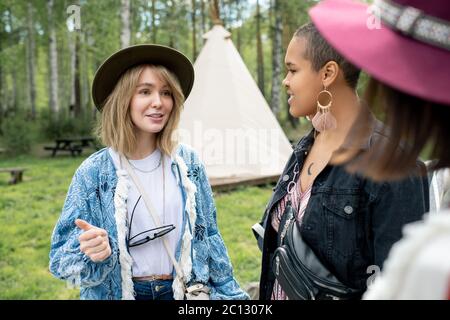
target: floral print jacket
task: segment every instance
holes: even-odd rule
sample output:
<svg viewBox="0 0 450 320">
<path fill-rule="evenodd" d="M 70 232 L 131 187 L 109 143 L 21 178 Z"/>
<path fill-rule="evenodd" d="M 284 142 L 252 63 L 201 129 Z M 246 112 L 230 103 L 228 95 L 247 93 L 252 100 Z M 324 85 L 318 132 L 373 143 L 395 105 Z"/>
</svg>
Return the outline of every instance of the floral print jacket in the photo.
<svg viewBox="0 0 450 320">
<path fill-rule="evenodd" d="M 125 170 L 115 168 L 107 148 L 93 154 L 82 163 L 75 173 L 69 189 L 61 215 L 54 229 L 51 242 L 49 271 L 56 277 L 80 286 L 80 299 L 134 299 L 131 267 L 133 262 L 126 246 L 126 201 L 131 179 Z M 233 269 L 224 242 L 218 229 L 216 218 L 216 209 L 211 188 L 203 165 L 196 154 L 190 147 L 180 144 L 171 157 L 172 163 L 171 169 L 177 180 L 183 200 L 183 225 L 175 256 L 183 271 L 185 278 L 173 271 L 174 280 L 173 285 L 174 299 L 184 299 L 183 284 L 202 283 L 210 287 L 210 299 L 249 299 L 247 293 L 242 290 L 233 275 Z M 112 255 L 102 262 L 94 262 L 80 251 L 78 238 L 82 231 L 73 223 L 78 218 L 83 219 L 96 226 L 104 229 L 108 232 Z"/>
</svg>

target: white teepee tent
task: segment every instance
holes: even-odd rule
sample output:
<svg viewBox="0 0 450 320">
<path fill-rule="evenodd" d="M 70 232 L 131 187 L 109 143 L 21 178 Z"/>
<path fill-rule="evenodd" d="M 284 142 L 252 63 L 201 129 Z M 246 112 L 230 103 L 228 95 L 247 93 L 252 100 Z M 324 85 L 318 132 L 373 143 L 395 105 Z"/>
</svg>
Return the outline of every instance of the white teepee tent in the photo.
<svg viewBox="0 0 450 320">
<path fill-rule="evenodd" d="M 230 35 L 222 26 L 216 25 L 204 36 L 207 40 L 195 63 L 195 81 L 193 89 L 185 104 L 184 111 L 181 116 L 180 131 L 181 141 L 190 145 L 197 151 L 206 168 L 207 173 L 213 185 L 224 183 L 231 180 L 240 181 L 279 176 L 292 151 L 291 146 L 280 126 L 231 40 Z"/>
</svg>

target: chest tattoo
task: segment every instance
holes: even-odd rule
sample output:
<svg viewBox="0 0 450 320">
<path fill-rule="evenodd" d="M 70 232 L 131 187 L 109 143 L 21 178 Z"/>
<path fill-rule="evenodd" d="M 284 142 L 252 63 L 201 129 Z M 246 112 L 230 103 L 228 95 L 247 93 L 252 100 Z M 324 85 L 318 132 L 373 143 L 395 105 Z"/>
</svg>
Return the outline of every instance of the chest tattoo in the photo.
<svg viewBox="0 0 450 320">
<path fill-rule="evenodd" d="M 312 167 L 314 163 L 312 162 L 309 166 L 307 170 L 307 173 L 310 177 L 312 175 L 311 171 L 311 167 Z"/>
</svg>

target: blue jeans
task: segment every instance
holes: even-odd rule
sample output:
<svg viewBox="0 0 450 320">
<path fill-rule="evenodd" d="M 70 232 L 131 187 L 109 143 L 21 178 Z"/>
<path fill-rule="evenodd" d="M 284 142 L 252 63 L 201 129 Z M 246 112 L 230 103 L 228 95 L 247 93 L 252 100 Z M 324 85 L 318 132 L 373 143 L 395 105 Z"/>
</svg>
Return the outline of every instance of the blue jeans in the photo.
<svg viewBox="0 0 450 320">
<path fill-rule="evenodd" d="M 173 280 L 165 280 L 143 281 L 137 281 L 133 280 L 134 284 L 134 289 L 136 294 L 135 299 L 138 300 L 174 300 L 172 286 Z"/>
</svg>

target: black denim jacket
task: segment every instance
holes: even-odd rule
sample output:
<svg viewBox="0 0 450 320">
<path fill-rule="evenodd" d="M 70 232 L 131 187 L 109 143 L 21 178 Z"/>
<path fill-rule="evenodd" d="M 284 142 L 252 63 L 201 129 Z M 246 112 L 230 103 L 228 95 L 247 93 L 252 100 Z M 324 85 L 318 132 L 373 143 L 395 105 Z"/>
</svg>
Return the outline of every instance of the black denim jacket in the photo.
<svg viewBox="0 0 450 320">
<path fill-rule="evenodd" d="M 421 219 L 422 215 L 429 210 L 428 178 L 411 177 L 395 182 L 377 183 L 354 174 L 350 174 L 341 166 L 327 166 L 316 178 L 312 187 L 311 196 L 304 215 L 301 227 L 301 234 L 321 260 L 340 281 L 354 288 L 366 290 L 367 277 L 372 275 L 377 266 L 381 269 L 391 247 L 402 235 L 402 227 L 407 223 Z M 262 253 L 262 262 L 259 299 L 266 300 L 270 299 L 275 278 L 271 266 L 271 259 L 277 244 L 276 231 L 272 228 L 270 215 L 276 204 L 287 194 L 287 185 L 292 179 L 294 166 L 297 162 L 300 169 L 314 141 L 313 132 L 301 139 L 295 148 L 276 186 L 258 228 L 253 229 Z M 381 131 L 381 123 L 378 122 L 370 136 L 365 147 L 369 148 L 373 139 L 383 138 Z M 418 163 L 421 167 L 424 163 Z"/>
</svg>

